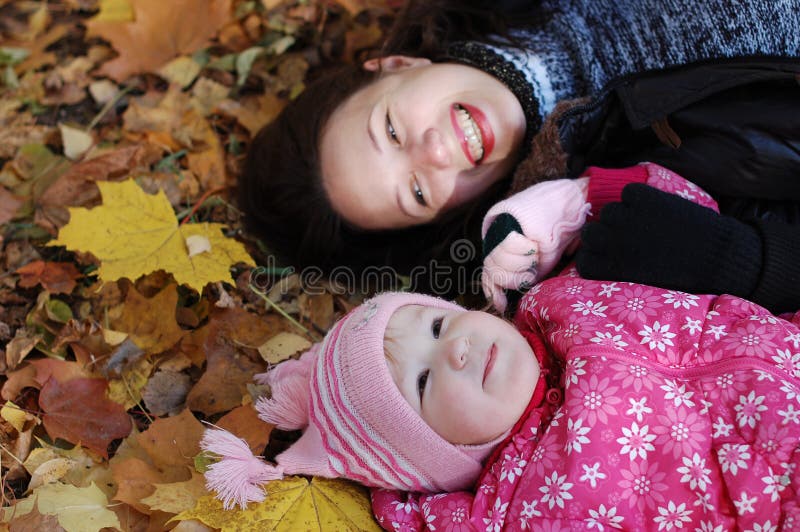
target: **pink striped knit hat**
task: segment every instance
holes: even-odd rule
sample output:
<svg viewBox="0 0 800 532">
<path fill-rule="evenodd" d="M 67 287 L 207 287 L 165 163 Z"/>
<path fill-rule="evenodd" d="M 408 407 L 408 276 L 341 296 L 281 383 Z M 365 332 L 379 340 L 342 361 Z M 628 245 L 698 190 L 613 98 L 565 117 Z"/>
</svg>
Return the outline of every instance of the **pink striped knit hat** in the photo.
<svg viewBox="0 0 800 532">
<path fill-rule="evenodd" d="M 368 486 L 422 492 L 448 492 L 468 488 L 480 476 L 482 462 L 505 435 L 485 444 L 473 446 L 455 445 L 446 441 L 427 425 L 400 393 L 389 372 L 384 352 L 384 335 L 390 316 L 401 306 L 415 304 L 436 308 L 464 310 L 457 305 L 435 297 L 408 293 L 385 293 L 365 302 L 335 324 L 321 343 L 315 345 L 299 359 L 283 362 L 270 372 L 256 376 L 258 381 L 271 385 L 272 399 L 260 398 L 255 405 L 262 419 L 284 430 L 304 429 L 304 434 L 289 449 L 277 456 L 276 467 L 253 455 L 244 441 L 223 430 L 208 429 L 201 442 L 201 447 L 223 457 L 205 472 L 207 488 L 216 492 L 227 508 L 265 499 L 262 483 L 291 474 L 305 474 L 332 478 L 345 477 Z"/>
</svg>

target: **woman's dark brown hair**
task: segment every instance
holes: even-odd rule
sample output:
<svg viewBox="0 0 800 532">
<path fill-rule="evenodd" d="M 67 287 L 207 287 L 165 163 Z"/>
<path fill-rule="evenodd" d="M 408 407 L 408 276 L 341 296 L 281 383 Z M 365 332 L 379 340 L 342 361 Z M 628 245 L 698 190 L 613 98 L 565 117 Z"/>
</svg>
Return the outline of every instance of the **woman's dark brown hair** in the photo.
<svg viewBox="0 0 800 532">
<path fill-rule="evenodd" d="M 332 208 L 322 184 L 318 150 L 321 133 L 332 113 L 351 95 L 374 80 L 377 74 L 350 64 L 314 82 L 275 119 L 258 133 L 250 145 L 238 187 L 238 197 L 247 230 L 260 239 L 270 251 L 289 264 L 300 268 L 315 266 L 327 272 L 338 266 L 348 267 L 357 272 L 369 266 L 391 266 L 404 275 L 414 266 L 436 261 L 441 266 L 451 263 L 450 244 L 461 237 L 478 243 L 480 217 L 501 194 L 507 183 L 501 183 L 483 194 L 477 202 L 447 212 L 433 223 L 399 230 L 369 231 L 350 226 Z M 422 1 L 409 3 L 400 14 L 382 50 L 383 55 L 399 53 L 436 58 L 451 40 L 467 38 L 490 39 L 490 35 L 507 35 L 507 28 L 494 2 L 469 2 Z M 412 288 L 419 290 L 437 291 L 432 285 L 421 282 Z M 472 260 L 480 262 L 480 252 Z"/>
</svg>

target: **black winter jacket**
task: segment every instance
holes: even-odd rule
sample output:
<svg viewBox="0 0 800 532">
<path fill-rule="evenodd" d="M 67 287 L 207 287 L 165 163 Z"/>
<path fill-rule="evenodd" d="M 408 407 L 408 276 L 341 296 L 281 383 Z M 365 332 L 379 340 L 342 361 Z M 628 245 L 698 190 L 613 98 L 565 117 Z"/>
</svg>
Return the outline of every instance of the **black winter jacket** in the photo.
<svg viewBox="0 0 800 532">
<path fill-rule="evenodd" d="M 613 82 L 598 98 L 564 111 L 553 121 L 566 158 L 567 175 L 577 176 L 588 166 L 623 167 L 642 161 L 651 161 L 672 169 L 710 192 L 719 203 L 721 211 L 757 229 L 762 240 L 761 257 L 730 257 L 734 260 L 750 259 L 760 262 L 759 278 L 752 283 L 757 288 L 750 294 L 741 294 L 777 312 L 800 309 L 800 83 L 800 59 L 747 58 L 692 65 L 623 79 Z M 703 292 L 703 284 L 700 280 L 694 291 Z"/>
</svg>

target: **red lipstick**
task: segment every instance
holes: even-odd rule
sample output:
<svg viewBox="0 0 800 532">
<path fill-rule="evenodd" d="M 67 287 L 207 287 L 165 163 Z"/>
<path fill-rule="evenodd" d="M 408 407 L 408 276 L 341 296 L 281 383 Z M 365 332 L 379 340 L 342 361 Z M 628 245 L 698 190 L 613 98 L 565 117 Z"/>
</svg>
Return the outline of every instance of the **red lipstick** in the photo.
<svg viewBox="0 0 800 532">
<path fill-rule="evenodd" d="M 473 165 L 477 165 L 488 159 L 493 149 L 495 142 L 495 136 L 488 120 L 484 113 L 477 108 L 468 104 L 456 104 L 451 107 L 450 113 L 451 123 L 464 153 L 469 161 Z M 483 154 L 479 161 L 474 160 L 470 152 L 465 133 L 461 128 L 458 122 L 457 114 L 459 106 L 467 111 L 474 122 L 480 131 L 483 150 Z"/>
</svg>

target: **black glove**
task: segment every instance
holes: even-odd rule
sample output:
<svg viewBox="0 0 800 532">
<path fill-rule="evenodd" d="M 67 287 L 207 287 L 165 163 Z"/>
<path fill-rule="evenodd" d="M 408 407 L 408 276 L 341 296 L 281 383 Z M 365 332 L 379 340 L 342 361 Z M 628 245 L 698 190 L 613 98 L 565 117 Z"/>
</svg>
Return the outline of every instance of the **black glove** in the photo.
<svg viewBox="0 0 800 532">
<path fill-rule="evenodd" d="M 642 184 L 629 184 L 623 189 L 621 202 L 608 204 L 602 209 L 598 221 L 587 224 L 583 229 L 581 246 L 576 257 L 577 270 L 584 278 L 635 282 L 694 293 L 731 294 L 747 298 L 754 292 L 759 283 L 762 266 L 762 245 L 760 233 L 752 226 L 682 198 Z"/>
</svg>

